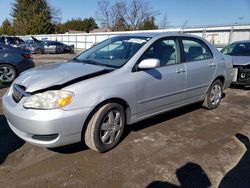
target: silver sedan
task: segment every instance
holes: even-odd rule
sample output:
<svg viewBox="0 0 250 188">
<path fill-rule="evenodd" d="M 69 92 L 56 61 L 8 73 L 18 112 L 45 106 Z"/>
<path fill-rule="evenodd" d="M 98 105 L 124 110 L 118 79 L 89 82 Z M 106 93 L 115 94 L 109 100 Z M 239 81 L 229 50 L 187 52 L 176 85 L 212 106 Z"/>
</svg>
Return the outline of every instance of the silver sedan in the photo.
<svg viewBox="0 0 250 188">
<path fill-rule="evenodd" d="M 86 143 L 88 147 L 100 152 L 108 151 L 117 145 L 127 124 L 131 124 L 167 111 L 198 102 L 203 102 L 203 106 L 208 109 L 217 108 L 222 98 L 223 90 L 229 87 L 233 77 L 232 62 L 231 58 L 223 55 L 214 47 L 202 38 L 190 35 L 174 33 L 139 33 L 114 37 L 106 40 L 87 50 L 68 62 L 42 66 L 23 73 L 14 81 L 9 90 L 3 97 L 3 106 L 10 128 L 22 139 L 33 144 L 46 147 L 57 147 L 81 141 Z"/>
</svg>

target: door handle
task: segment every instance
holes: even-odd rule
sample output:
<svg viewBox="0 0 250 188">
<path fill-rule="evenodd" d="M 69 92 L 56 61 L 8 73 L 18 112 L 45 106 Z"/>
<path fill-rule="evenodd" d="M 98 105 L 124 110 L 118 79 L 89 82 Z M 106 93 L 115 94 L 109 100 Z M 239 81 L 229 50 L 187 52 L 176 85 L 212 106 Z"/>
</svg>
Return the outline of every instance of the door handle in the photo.
<svg viewBox="0 0 250 188">
<path fill-rule="evenodd" d="M 215 63 L 211 62 L 210 64 L 209 62 L 209 67 L 213 67 L 217 65 Z"/>
<path fill-rule="evenodd" d="M 187 72 L 182 68 L 180 68 L 176 70 L 176 73 L 182 73 Z"/>
</svg>

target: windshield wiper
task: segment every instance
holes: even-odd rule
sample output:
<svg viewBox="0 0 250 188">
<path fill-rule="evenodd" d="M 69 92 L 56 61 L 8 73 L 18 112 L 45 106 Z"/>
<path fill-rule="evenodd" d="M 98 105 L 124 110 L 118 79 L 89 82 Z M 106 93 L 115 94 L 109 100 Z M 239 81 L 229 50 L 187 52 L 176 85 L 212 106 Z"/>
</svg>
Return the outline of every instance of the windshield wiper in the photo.
<svg viewBox="0 0 250 188">
<path fill-rule="evenodd" d="M 87 59 L 85 59 L 81 60 L 76 58 L 72 60 L 83 63 L 91 64 L 96 65 L 109 67 L 113 68 L 117 68 L 119 67 L 111 65 L 105 64 L 103 64 L 93 60 Z"/>
</svg>

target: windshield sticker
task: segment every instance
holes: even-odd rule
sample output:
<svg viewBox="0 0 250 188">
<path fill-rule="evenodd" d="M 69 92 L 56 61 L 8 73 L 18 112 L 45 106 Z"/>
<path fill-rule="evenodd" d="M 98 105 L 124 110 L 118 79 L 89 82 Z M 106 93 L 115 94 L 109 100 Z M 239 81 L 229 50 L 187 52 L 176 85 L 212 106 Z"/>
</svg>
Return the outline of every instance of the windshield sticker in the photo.
<svg viewBox="0 0 250 188">
<path fill-rule="evenodd" d="M 140 39 L 132 38 L 127 41 L 128 42 L 140 44 L 144 43 L 147 41 L 144 39 Z"/>
</svg>

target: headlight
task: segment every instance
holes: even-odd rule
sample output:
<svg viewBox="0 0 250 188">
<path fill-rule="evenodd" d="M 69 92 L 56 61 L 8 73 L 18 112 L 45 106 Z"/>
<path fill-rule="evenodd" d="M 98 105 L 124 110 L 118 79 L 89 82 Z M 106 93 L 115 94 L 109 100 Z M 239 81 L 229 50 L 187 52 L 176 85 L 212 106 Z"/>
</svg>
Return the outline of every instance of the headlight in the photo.
<svg viewBox="0 0 250 188">
<path fill-rule="evenodd" d="M 48 109 L 52 109 L 61 108 L 69 104 L 72 100 L 74 95 L 72 92 L 66 91 L 57 90 L 53 90 L 51 91 L 47 91 L 43 93 L 39 93 L 28 97 L 24 102 L 23 106 L 25 107 L 23 108 L 41 109 L 45 109 L 44 110 Z"/>
</svg>

